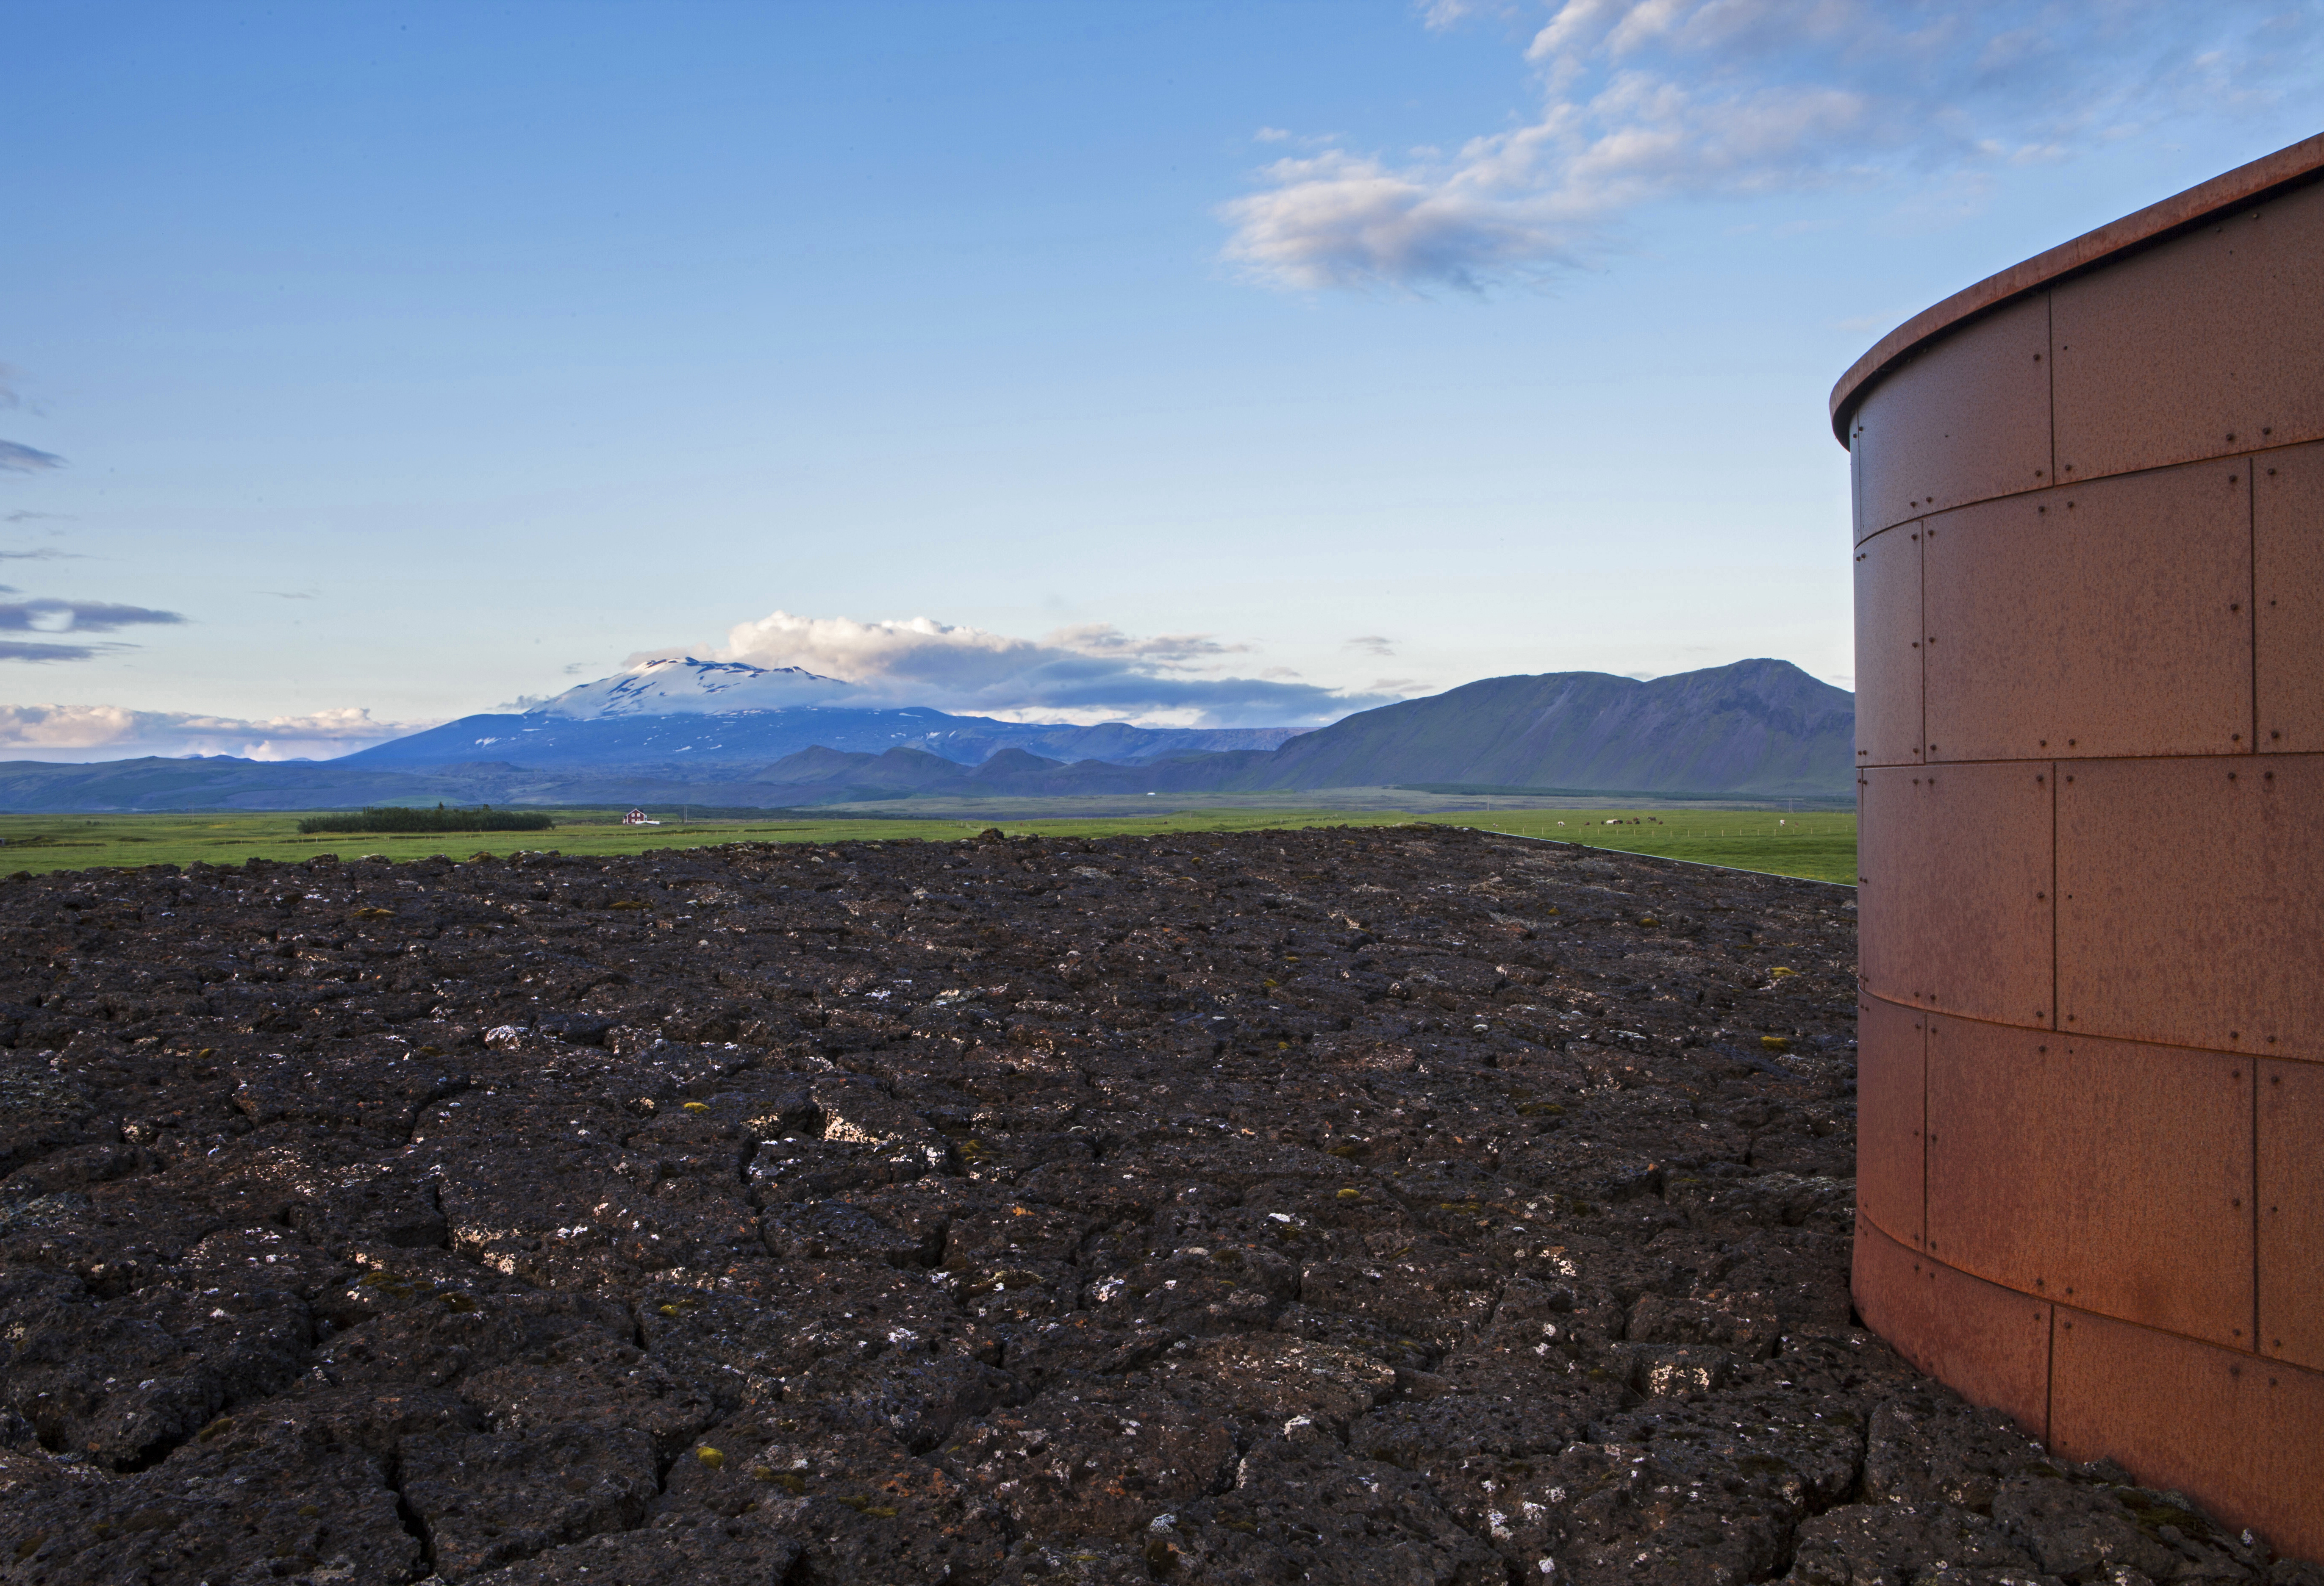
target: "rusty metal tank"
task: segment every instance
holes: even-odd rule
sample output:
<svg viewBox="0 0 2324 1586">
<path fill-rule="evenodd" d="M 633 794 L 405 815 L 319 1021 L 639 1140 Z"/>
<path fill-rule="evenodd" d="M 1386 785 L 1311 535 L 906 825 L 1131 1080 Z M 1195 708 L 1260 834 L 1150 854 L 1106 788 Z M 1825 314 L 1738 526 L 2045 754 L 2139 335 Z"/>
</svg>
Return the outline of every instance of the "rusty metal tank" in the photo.
<svg viewBox="0 0 2324 1586">
<path fill-rule="evenodd" d="M 2072 1459 L 2115 1458 L 2147 1484 L 2180 1489 L 2295 1556 L 2324 1558 L 2324 136 L 2273 154 L 2009 269 L 1923 312 L 1877 344 L 1837 385 L 1831 411 L 1852 465 L 1861 845 L 1859 1174 L 1853 1286 L 1860 1315 L 1916 1364 Z"/>
</svg>

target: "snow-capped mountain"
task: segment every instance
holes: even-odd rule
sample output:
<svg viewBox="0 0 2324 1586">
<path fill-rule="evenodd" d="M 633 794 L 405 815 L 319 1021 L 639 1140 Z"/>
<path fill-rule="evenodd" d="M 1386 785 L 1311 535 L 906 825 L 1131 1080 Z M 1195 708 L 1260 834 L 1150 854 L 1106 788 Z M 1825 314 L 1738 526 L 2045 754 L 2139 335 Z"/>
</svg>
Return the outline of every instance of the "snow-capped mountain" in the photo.
<svg viewBox="0 0 2324 1586">
<path fill-rule="evenodd" d="M 619 674 L 575 687 L 548 702 L 538 714 L 581 721 L 632 716 L 719 714 L 759 710 L 782 710 L 834 702 L 851 687 L 846 682 L 795 667 L 763 669 L 743 663 L 707 661 L 690 657 L 647 661 Z"/>
<path fill-rule="evenodd" d="M 1141 728 L 1124 724 L 1011 723 L 864 699 L 849 683 L 797 668 L 770 669 L 687 657 L 650 661 L 573 688 L 529 711 L 472 715 L 346 757 L 367 767 L 421 768 L 492 762 L 535 770 L 684 769 L 687 775 L 731 775 L 810 748 L 872 753 L 906 746 L 973 766 L 1010 747 L 1059 760 L 1143 761 L 1177 754 L 1274 748 L 1296 734 L 1288 728 L 1190 729 Z"/>
<path fill-rule="evenodd" d="M 809 748 L 877 753 L 894 747 L 917 749 L 970 766 L 1008 748 L 1020 748 L 1051 759 L 1135 761 L 1176 754 L 1272 748 L 1296 735 L 1293 729 L 1147 729 L 1119 723 L 1085 727 L 1066 724 L 1020 724 L 954 715 L 920 706 L 860 709 L 811 704 L 790 708 L 622 713 L 580 718 L 548 714 L 474 715 L 347 756 L 346 763 L 401 770 L 493 762 L 530 769 L 567 770 L 656 768 L 706 776 L 736 774 Z"/>
</svg>

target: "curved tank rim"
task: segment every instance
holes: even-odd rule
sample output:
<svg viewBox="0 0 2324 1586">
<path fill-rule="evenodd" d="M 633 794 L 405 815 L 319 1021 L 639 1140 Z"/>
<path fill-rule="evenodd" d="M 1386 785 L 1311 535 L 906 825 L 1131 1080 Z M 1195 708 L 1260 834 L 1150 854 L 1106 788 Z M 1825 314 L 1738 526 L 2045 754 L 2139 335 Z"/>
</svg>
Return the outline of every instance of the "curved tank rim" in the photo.
<svg viewBox="0 0 2324 1586">
<path fill-rule="evenodd" d="M 1852 413 L 1877 381 L 1929 343 L 2015 300 L 2200 226 L 2226 210 L 2264 200 L 2324 177 L 2324 133 L 2294 143 L 2107 224 L 1994 274 L 1920 312 L 1887 334 L 1856 361 L 1832 389 L 1829 406 L 1834 436 L 1844 447 Z"/>
</svg>

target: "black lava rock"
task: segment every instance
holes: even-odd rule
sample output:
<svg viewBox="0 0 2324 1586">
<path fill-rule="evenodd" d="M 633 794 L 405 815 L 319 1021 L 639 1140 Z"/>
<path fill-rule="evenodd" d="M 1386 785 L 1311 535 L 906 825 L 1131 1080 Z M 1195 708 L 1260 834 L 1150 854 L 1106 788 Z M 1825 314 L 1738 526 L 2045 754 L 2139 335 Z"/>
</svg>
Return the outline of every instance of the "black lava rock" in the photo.
<svg viewBox="0 0 2324 1586">
<path fill-rule="evenodd" d="M 1435 827 L 1115 839 L 740 846 L 600 861 L 531 853 L 401 866 L 363 860 L 109 871 L 0 884 L 0 1582 L 554 1582 L 1493 1581 L 2298 1581 L 2304 1571 L 2112 1471 L 2071 1469 L 1914 1372 L 1852 1320 L 1854 914 L 1846 889 Z"/>
</svg>

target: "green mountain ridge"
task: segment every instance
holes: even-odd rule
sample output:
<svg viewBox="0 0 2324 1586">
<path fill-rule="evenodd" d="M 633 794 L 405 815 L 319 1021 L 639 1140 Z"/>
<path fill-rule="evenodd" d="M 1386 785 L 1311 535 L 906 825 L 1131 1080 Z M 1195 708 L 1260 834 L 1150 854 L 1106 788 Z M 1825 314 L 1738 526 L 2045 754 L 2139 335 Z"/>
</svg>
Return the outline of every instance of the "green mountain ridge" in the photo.
<svg viewBox="0 0 2324 1586">
<path fill-rule="evenodd" d="M 1489 679 L 1351 716 L 1268 751 L 1213 752 L 1122 766 L 1091 761 L 1068 765 L 1013 748 L 968 769 L 909 748 L 845 755 L 817 748 L 786 757 L 752 779 L 754 784 L 785 787 L 795 802 L 862 800 L 865 797 L 1008 795 L 1050 796 L 1121 792 L 1288 792 L 1341 787 L 1462 784 L 1709 797 L 1845 798 L 1853 792 L 1853 696 L 1779 660 L 1761 659 L 1644 682 L 1605 673 L 1571 673 Z"/>
<path fill-rule="evenodd" d="M 1853 786 L 1854 697 L 1784 660 L 1759 659 L 1645 681 L 1598 672 L 1496 678 L 1354 715 L 1287 742 L 1268 758 L 1252 787 L 1293 788 L 1373 783 L 1461 782 L 1519 786 L 1821 796 L 1847 793 Z"/>
</svg>

